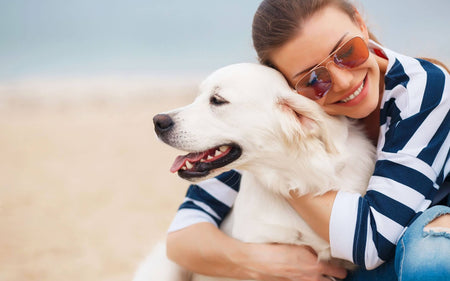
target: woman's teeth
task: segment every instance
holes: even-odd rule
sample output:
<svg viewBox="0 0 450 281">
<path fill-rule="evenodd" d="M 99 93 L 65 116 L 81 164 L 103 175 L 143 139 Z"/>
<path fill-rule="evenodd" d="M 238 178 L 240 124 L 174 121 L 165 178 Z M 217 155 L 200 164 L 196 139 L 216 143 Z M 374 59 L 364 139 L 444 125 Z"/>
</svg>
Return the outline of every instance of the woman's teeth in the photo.
<svg viewBox="0 0 450 281">
<path fill-rule="evenodd" d="M 341 103 L 345 103 L 350 101 L 357 97 L 361 92 L 364 87 L 365 83 L 364 80 L 363 82 L 357 90 L 352 94 L 346 98 L 342 100 L 340 100 Z"/>
</svg>

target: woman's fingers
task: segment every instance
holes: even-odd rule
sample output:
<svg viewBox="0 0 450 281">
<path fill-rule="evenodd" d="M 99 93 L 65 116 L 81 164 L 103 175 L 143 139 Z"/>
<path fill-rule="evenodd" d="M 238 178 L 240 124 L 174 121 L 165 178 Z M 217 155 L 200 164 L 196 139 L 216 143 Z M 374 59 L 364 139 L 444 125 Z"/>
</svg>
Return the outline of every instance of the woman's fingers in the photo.
<svg viewBox="0 0 450 281">
<path fill-rule="evenodd" d="M 337 280 L 333 277 L 326 276 L 322 276 L 320 279 L 320 281 L 335 281 Z"/>
<path fill-rule="evenodd" d="M 325 262 L 318 262 L 317 256 L 311 248 L 306 246 L 302 246 L 279 244 L 247 244 L 248 249 L 246 257 L 240 260 L 246 268 L 255 274 L 253 279 L 268 281 L 304 281 L 335 280 L 334 277 L 341 279 L 346 277 L 347 273 L 345 269 Z"/>
<path fill-rule="evenodd" d="M 322 266 L 323 266 L 321 269 L 322 274 L 326 276 L 331 276 L 340 279 L 344 279 L 347 275 L 347 271 L 346 269 L 339 266 L 328 263 L 322 262 Z"/>
</svg>

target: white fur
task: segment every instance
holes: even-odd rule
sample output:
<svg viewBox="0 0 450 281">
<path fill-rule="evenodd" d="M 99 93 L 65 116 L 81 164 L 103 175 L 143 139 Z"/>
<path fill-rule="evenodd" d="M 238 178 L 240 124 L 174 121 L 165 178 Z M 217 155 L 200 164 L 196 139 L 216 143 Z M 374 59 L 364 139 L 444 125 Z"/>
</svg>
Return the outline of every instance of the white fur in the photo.
<svg viewBox="0 0 450 281">
<path fill-rule="evenodd" d="M 368 180 L 373 171 L 374 159 L 374 148 L 356 125 L 345 117 L 333 117 L 326 114 L 317 103 L 293 92 L 281 74 L 271 68 L 254 64 L 237 64 L 222 68 L 210 75 L 201 85 L 200 94 L 191 105 L 166 113 L 171 116 L 175 123 L 173 131 L 164 141 L 172 146 L 185 151 L 202 151 L 226 143 L 237 143 L 243 148 L 243 154 L 239 159 L 225 167 L 215 171 L 207 177 L 211 177 L 233 168 L 243 171 L 241 187 L 232 211 L 222 225 L 222 230 L 229 235 L 246 242 L 264 243 L 273 242 L 310 245 L 318 254 L 321 259 L 331 259 L 329 244 L 314 233 L 285 200 L 291 191 L 296 191 L 299 195 L 309 193 L 322 194 L 330 190 L 342 190 L 364 194 Z M 219 95 L 229 102 L 218 106 L 209 102 L 212 95 Z M 134 281 L 153 280 L 177 281 L 191 279 L 160 279 L 152 275 L 147 271 L 148 275 Z M 192 280 L 199 281 L 232 280 L 228 279 L 207 277 L 194 274 Z M 142 267 L 149 267 L 153 261 L 148 260 Z"/>
<path fill-rule="evenodd" d="M 190 280 L 192 273 L 189 272 L 168 259 L 166 257 L 166 249 L 165 244 L 160 242 L 153 248 L 150 254 L 141 264 L 135 274 L 133 281 L 147 281 L 152 280 L 159 281 L 157 280 L 166 281 L 177 281 Z"/>
</svg>

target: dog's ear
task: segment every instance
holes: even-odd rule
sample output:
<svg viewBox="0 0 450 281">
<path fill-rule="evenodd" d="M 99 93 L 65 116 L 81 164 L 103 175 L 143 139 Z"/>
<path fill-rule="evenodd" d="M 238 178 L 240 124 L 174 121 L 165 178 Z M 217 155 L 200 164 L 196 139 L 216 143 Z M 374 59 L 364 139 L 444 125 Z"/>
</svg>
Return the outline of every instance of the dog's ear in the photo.
<svg viewBox="0 0 450 281">
<path fill-rule="evenodd" d="M 328 116 L 323 111 L 317 103 L 299 95 L 291 95 L 279 98 L 278 103 L 281 109 L 281 118 L 280 123 L 281 129 L 287 141 L 294 144 L 301 145 L 305 140 L 305 138 L 315 138 L 321 141 L 328 153 L 333 153 L 337 151 L 331 138 L 330 126 L 327 123 Z"/>
</svg>

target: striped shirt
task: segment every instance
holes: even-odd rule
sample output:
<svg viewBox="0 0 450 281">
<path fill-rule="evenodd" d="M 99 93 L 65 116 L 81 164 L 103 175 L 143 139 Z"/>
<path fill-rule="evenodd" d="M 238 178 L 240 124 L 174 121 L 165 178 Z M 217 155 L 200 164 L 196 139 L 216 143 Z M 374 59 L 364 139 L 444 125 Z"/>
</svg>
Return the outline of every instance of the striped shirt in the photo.
<svg viewBox="0 0 450 281">
<path fill-rule="evenodd" d="M 219 227 L 221 223 L 229 212 L 235 200 L 238 193 L 241 179 L 241 174 L 235 170 L 231 170 L 220 175 L 214 178 L 203 181 L 197 184 L 190 185 L 185 198 L 169 228 L 169 233 L 200 222 L 209 222 Z"/>
<path fill-rule="evenodd" d="M 348 260 L 367 269 L 373 269 L 393 257 L 398 240 L 413 220 L 430 206 L 432 200 L 437 191 L 449 174 L 450 168 L 449 154 L 450 146 L 449 132 L 450 128 L 450 76 L 445 70 L 427 61 L 402 55 L 371 42 L 371 48 L 376 53 L 383 53 L 389 62 L 385 77 L 385 85 L 380 114 L 380 135 L 377 147 L 377 159 L 374 173 L 370 180 L 366 196 L 341 191 L 337 193 L 330 220 L 330 246 L 334 257 Z M 237 195 L 241 176 L 238 171 L 232 170 L 215 178 L 190 186 L 185 200 L 181 206 L 169 230 L 174 231 L 199 222 L 209 222 L 219 226 L 231 207 Z"/>
</svg>

